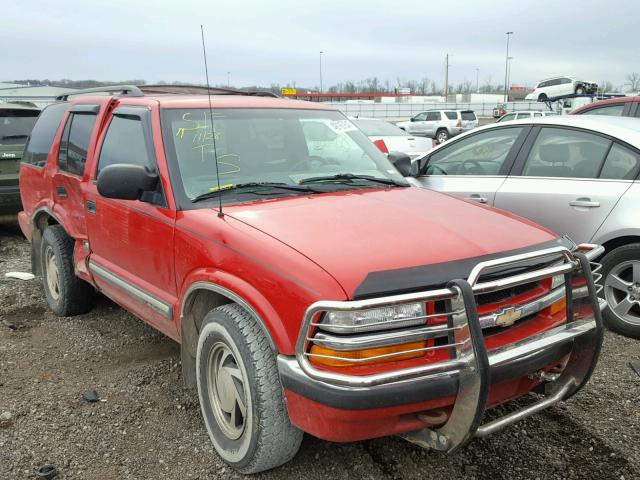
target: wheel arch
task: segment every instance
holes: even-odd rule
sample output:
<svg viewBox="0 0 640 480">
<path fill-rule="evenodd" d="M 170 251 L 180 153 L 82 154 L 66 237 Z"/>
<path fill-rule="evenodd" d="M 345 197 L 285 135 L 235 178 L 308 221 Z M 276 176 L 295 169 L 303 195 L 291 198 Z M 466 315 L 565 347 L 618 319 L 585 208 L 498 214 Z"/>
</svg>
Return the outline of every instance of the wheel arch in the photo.
<svg viewBox="0 0 640 480">
<path fill-rule="evenodd" d="M 186 386 L 196 388 L 196 353 L 199 334 L 203 320 L 209 311 L 222 305 L 229 304 L 237 304 L 249 313 L 261 329 L 267 339 L 272 350 L 277 355 L 278 349 L 271 333 L 266 323 L 254 307 L 240 295 L 225 287 L 210 281 L 196 281 L 187 288 L 180 305 L 181 357 L 183 377 Z"/>
<path fill-rule="evenodd" d="M 31 247 L 32 251 L 31 258 L 31 262 L 32 272 L 36 275 L 41 274 L 41 252 L 42 236 L 46 227 L 53 225 L 62 225 L 58 217 L 54 214 L 46 207 L 40 207 L 33 212 L 32 219 L 32 224 Z"/>
<path fill-rule="evenodd" d="M 612 238 L 601 243 L 603 247 L 604 246 L 606 254 L 614 250 L 619 247 L 635 243 L 640 243 L 640 234 L 636 235 L 625 235 Z"/>
</svg>

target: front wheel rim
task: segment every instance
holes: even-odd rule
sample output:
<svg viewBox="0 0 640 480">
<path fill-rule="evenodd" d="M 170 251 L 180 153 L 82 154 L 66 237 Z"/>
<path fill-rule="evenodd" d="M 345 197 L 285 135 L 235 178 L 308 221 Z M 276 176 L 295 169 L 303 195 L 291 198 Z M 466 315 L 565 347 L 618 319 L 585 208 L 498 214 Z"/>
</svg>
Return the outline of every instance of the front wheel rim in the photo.
<svg viewBox="0 0 640 480">
<path fill-rule="evenodd" d="M 625 323 L 633 325 L 640 326 L 640 261 L 636 260 L 630 260 L 615 265 L 608 274 L 605 280 L 604 287 L 605 298 L 613 315 Z"/>
<path fill-rule="evenodd" d="M 45 252 L 45 271 L 46 281 L 49 293 L 54 300 L 58 300 L 60 296 L 60 275 L 55 254 L 51 246 L 48 246 Z"/>
<path fill-rule="evenodd" d="M 207 363 L 208 392 L 210 406 L 219 427 L 226 437 L 232 440 L 238 439 L 244 433 L 247 416 L 247 389 L 246 374 L 243 367 L 236 359 L 232 351 L 226 344 L 219 342 L 214 345 L 209 355 Z"/>
</svg>

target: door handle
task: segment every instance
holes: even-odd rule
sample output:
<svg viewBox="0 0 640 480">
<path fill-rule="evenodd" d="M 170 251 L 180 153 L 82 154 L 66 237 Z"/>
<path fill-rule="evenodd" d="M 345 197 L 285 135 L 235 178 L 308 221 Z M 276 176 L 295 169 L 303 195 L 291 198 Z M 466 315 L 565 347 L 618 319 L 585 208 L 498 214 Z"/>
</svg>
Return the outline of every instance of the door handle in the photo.
<svg viewBox="0 0 640 480">
<path fill-rule="evenodd" d="M 66 188 L 62 186 L 56 186 L 56 193 L 59 199 L 60 198 L 67 198 L 68 196 L 68 194 Z"/>
<path fill-rule="evenodd" d="M 95 214 L 96 212 L 96 202 L 93 200 L 87 200 L 86 203 L 86 208 L 87 212 L 91 214 Z"/>
<path fill-rule="evenodd" d="M 466 199 L 475 201 L 479 203 L 486 204 L 488 200 L 487 199 L 486 197 L 483 197 L 478 194 L 472 194 Z"/>
<path fill-rule="evenodd" d="M 591 201 L 591 199 L 589 198 L 582 198 L 582 197 L 570 202 L 569 201 L 569 205 L 573 207 L 594 208 L 600 207 L 600 202 L 595 201 Z"/>
</svg>

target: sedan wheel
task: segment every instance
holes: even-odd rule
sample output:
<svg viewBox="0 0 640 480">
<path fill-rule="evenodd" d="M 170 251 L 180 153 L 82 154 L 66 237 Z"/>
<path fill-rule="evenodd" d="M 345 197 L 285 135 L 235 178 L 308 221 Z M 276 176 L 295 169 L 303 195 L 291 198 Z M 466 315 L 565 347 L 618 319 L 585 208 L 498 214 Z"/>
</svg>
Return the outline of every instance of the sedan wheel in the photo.
<svg viewBox="0 0 640 480">
<path fill-rule="evenodd" d="M 640 260 L 630 260 L 618 264 L 610 270 L 605 280 L 605 296 L 611 312 L 622 322 L 640 327 Z"/>
</svg>

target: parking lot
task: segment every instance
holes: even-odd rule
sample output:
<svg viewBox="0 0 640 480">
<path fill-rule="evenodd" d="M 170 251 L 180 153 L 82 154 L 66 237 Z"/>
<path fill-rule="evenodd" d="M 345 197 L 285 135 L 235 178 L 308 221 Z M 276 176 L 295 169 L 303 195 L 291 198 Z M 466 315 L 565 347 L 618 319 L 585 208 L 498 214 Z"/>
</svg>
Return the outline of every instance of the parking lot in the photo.
<svg viewBox="0 0 640 480">
<path fill-rule="evenodd" d="M 202 422 L 196 394 L 181 385 L 179 347 L 172 341 L 102 297 L 93 311 L 77 317 L 57 318 L 47 309 L 39 279 L 26 281 L 4 278 L 7 271 L 30 271 L 29 246 L 16 227 L 0 227 L 0 409 L 4 416 L 0 426 L 0 479 L 34 478 L 34 469 L 47 462 L 56 465 L 59 479 L 241 478 L 215 454 Z M 585 478 L 628 479 L 640 478 L 640 411 L 637 404 L 640 379 L 627 364 L 640 358 L 638 341 L 606 332 L 603 353 L 591 382 L 568 403 L 552 408 L 485 440 L 476 440 L 451 457 L 421 449 L 395 437 L 348 444 L 334 444 L 306 436 L 299 454 L 289 464 L 252 478 L 353 479 L 447 478 L 508 479 L 572 479 Z M 83 393 L 94 388 L 102 400 L 93 404 L 83 400 Z"/>
</svg>

